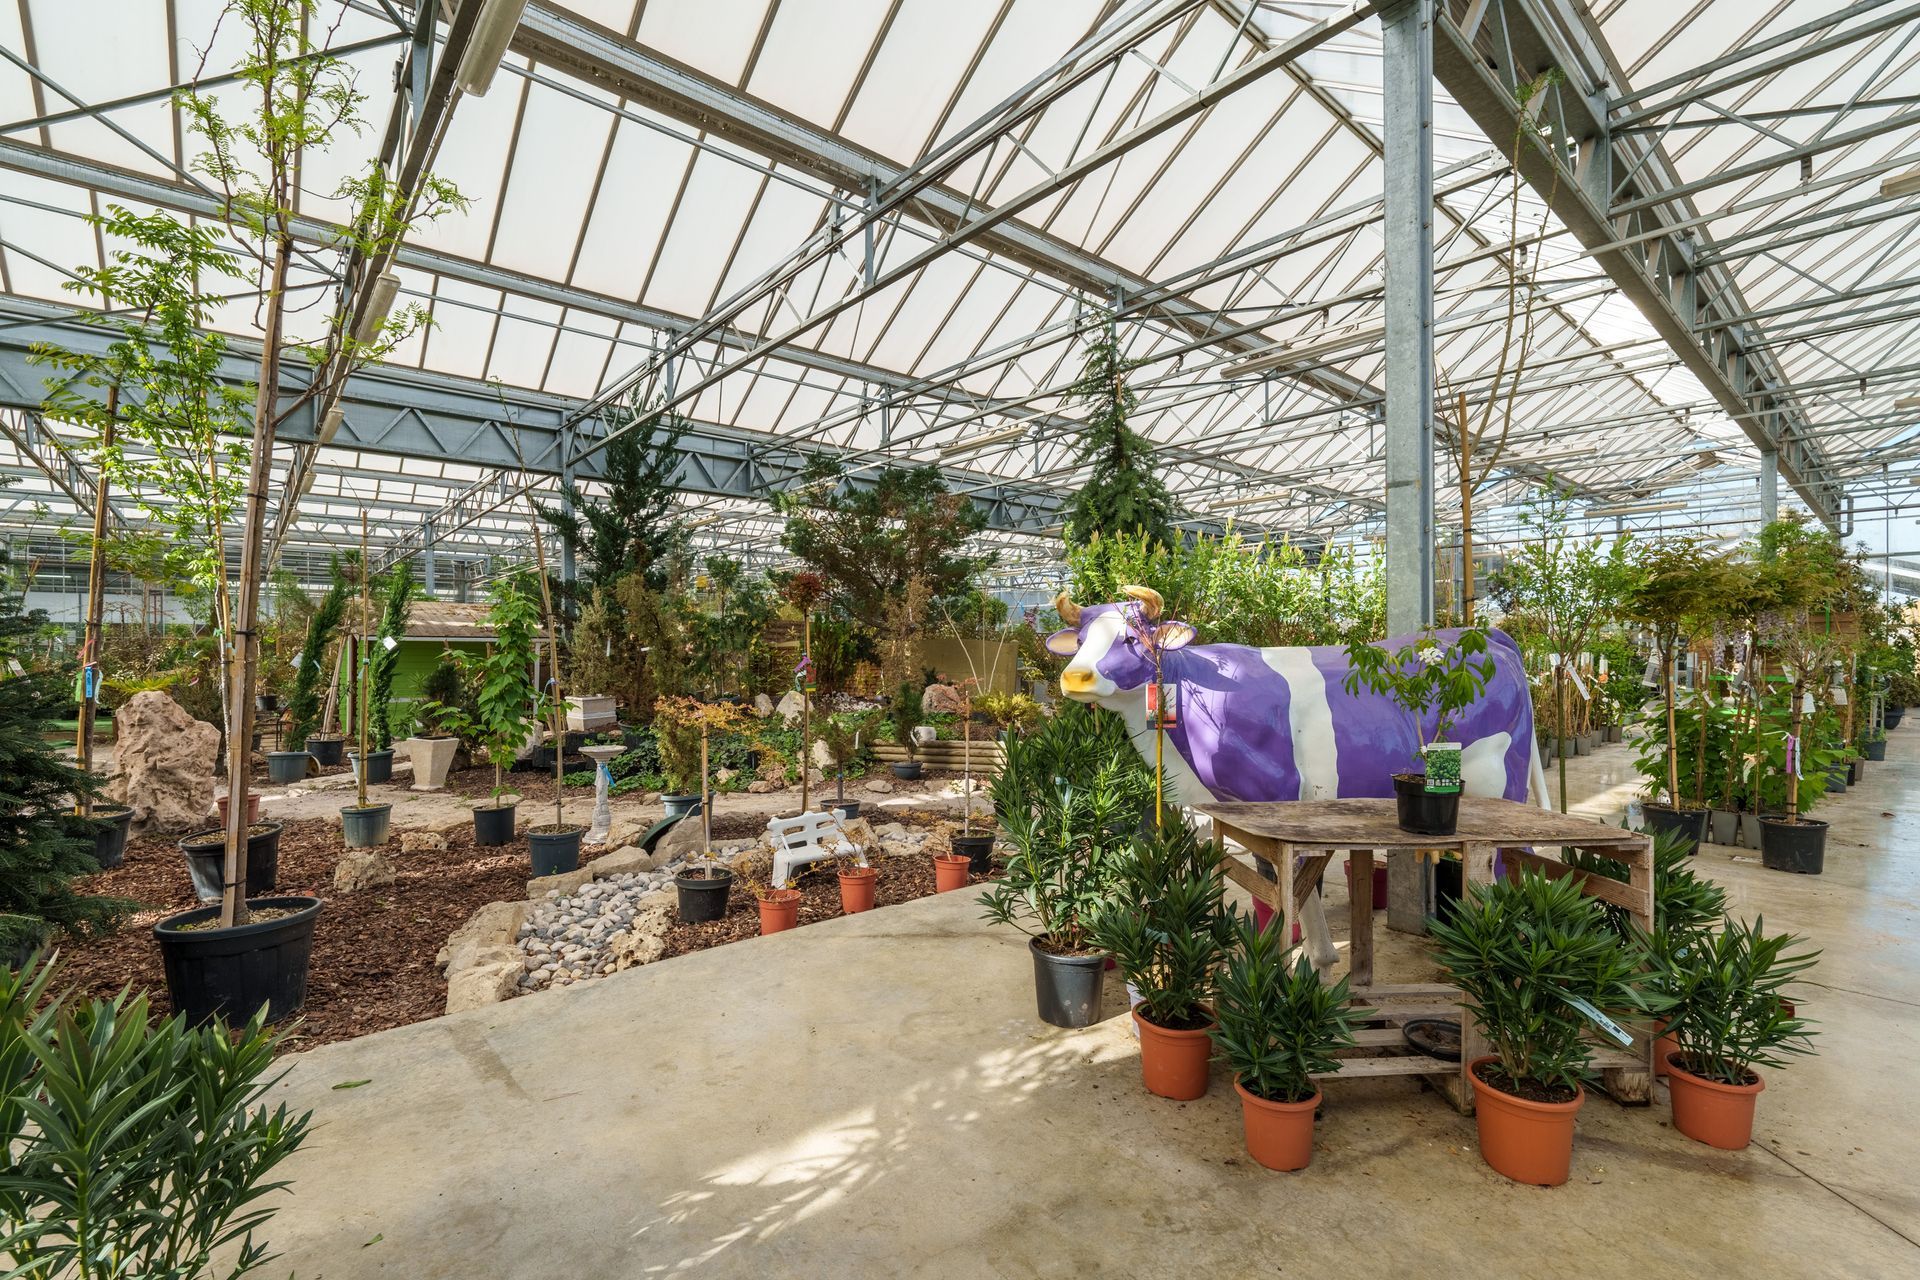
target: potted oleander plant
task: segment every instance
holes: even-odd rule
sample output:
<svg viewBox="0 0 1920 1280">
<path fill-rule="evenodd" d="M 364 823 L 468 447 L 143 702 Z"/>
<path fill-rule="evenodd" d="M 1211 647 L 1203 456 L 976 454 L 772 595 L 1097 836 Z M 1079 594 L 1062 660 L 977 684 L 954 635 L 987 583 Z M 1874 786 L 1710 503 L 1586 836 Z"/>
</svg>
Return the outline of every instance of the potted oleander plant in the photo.
<svg viewBox="0 0 1920 1280">
<path fill-rule="evenodd" d="M 1607 923 L 1601 901 L 1584 895 L 1573 873 L 1554 880 L 1531 870 L 1472 890 L 1450 916 L 1428 921 L 1438 963 L 1463 993 L 1465 1008 L 1494 1052 L 1469 1063 L 1481 1153 L 1490 1166 L 1515 1182 L 1560 1186 L 1569 1176 L 1576 1116 L 1586 1096 L 1581 1082 L 1590 1072 L 1589 1028 L 1600 1027 L 1628 1044 L 1632 1040 L 1612 1019 L 1646 1012 L 1641 949 L 1624 944 Z"/>
<path fill-rule="evenodd" d="M 1305 1168 L 1311 1160 L 1315 1115 L 1322 1098 L 1314 1077 L 1339 1070 L 1337 1051 L 1355 1044 L 1353 1029 L 1359 1015 L 1350 1010 L 1348 978 L 1344 974 L 1332 983 L 1323 982 L 1308 958 L 1282 938 L 1281 931 L 1234 912 L 1231 942 L 1215 984 L 1215 1028 L 1211 1032 L 1217 1059 L 1233 1074 L 1242 1109 L 1244 1138 L 1249 1154 L 1263 1167 L 1285 1172 Z"/>
<path fill-rule="evenodd" d="M 1758 1095 L 1765 1086 L 1758 1067 L 1783 1068 L 1786 1056 L 1812 1053 L 1811 1030 L 1784 994 L 1785 987 L 1814 965 L 1819 953 L 1792 950 L 1802 940 L 1790 934 L 1767 935 L 1758 916 L 1750 924 L 1727 920 L 1718 932 L 1701 931 L 1684 945 L 1657 952 L 1657 976 L 1670 1002 L 1668 1034 L 1674 1047 L 1665 1053 L 1675 1128 L 1693 1139 L 1722 1149 L 1741 1150 L 1750 1143 Z"/>
<path fill-rule="evenodd" d="M 1495 671 L 1485 630 L 1469 628 L 1446 634 L 1429 629 L 1395 652 L 1357 637 L 1348 639 L 1346 650 L 1348 671 L 1343 683 L 1349 693 L 1369 692 L 1391 698 L 1410 718 L 1417 747 L 1413 762 L 1423 768 L 1392 775 L 1400 828 L 1416 834 L 1450 836 L 1456 828 L 1461 785 L 1461 748 L 1448 739 L 1457 716 L 1482 694 Z"/>
<path fill-rule="evenodd" d="M 1184 822 L 1141 835 L 1115 858 L 1111 892 L 1090 915 L 1087 933 L 1093 945 L 1111 955 L 1129 987 L 1140 1050 L 1143 1082 L 1150 1093 L 1177 1100 L 1192 1100 L 1206 1093 L 1214 1016 L 1211 1005 L 1215 972 L 1230 940 L 1230 921 L 1224 906 L 1218 846 L 1198 840 Z"/>
<path fill-rule="evenodd" d="M 994 793 L 1009 854 L 1002 878 L 989 885 L 979 898 L 989 921 L 1014 927 L 1029 935 L 1039 1017 L 1050 1025 L 1078 1029 L 1099 1020 L 1106 956 L 1091 935 L 1091 921 L 1112 889 L 1117 862 L 1152 811 L 1152 776 L 1140 769 L 1121 732 L 1118 750 L 1089 714 L 1056 719 L 1057 734 L 1036 745 L 1034 764 L 1052 764 L 1043 779 L 1022 769 L 1018 781 L 996 786 Z"/>
</svg>

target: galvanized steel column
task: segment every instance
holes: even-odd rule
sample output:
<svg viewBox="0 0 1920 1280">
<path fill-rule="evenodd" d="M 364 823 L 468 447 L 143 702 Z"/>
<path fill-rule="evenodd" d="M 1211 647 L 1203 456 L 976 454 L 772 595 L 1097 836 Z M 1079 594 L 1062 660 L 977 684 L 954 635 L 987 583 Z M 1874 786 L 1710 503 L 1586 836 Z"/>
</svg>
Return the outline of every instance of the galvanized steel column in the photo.
<svg viewBox="0 0 1920 1280">
<path fill-rule="evenodd" d="M 1433 217 L 1432 113 L 1434 0 L 1404 0 L 1383 10 L 1385 321 L 1385 409 L 1387 633 L 1410 632 L 1432 622 L 1434 605 L 1433 452 L 1434 378 L 1433 331 Z"/>
<path fill-rule="evenodd" d="M 1759 494 L 1760 517 L 1762 525 L 1770 524 L 1778 518 L 1778 453 L 1772 450 L 1765 450 L 1760 453 Z"/>
</svg>

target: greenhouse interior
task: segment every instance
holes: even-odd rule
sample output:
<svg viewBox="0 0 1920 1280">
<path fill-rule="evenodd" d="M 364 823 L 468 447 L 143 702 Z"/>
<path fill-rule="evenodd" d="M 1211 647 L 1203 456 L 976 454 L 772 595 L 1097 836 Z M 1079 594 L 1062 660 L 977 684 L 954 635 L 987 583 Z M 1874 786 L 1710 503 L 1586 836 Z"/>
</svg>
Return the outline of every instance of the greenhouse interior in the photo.
<svg viewBox="0 0 1920 1280">
<path fill-rule="evenodd" d="M 1920 4 L 1870 0 L 23 0 L 0 7 L 0 1260 L 17 1277 L 956 1277 L 1368 1275 L 1902 1277 L 1920 1274 L 1920 1140 L 1866 1084 L 1920 1079 L 1920 734 L 1920 489 Z"/>
</svg>

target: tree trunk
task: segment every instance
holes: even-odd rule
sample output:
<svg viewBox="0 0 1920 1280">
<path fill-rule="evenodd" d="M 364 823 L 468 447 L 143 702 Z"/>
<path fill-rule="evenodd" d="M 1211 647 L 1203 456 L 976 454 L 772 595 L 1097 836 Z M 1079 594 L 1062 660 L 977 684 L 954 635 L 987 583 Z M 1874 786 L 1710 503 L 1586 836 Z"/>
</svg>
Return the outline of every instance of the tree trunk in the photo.
<svg viewBox="0 0 1920 1280">
<path fill-rule="evenodd" d="M 1565 659 L 1563 654 L 1561 663 L 1554 665 L 1556 752 L 1559 780 L 1559 808 L 1564 814 L 1568 809 L 1565 712 L 1564 707 L 1565 673 Z"/>
<path fill-rule="evenodd" d="M 248 915 L 245 897 L 247 810 L 253 703 L 258 654 L 255 631 L 258 617 L 260 569 L 277 409 L 285 286 L 292 248 L 291 237 L 283 233 L 276 240 L 268 303 L 266 307 L 249 477 L 246 492 L 237 612 L 232 625 L 228 717 L 228 757 L 229 791 L 221 923 L 226 928 L 246 923 Z"/>
<path fill-rule="evenodd" d="M 1473 488 L 1471 450 L 1471 435 L 1467 428 L 1466 396 L 1461 394 L 1458 407 L 1459 473 L 1461 508 L 1462 585 L 1461 611 L 1464 625 L 1473 626 L 1475 593 L 1472 541 L 1472 500 Z"/>
<path fill-rule="evenodd" d="M 87 604 L 80 677 L 81 681 L 75 761 L 82 772 L 92 773 L 94 760 L 93 745 L 97 692 L 87 682 L 88 664 L 99 664 L 103 635 L 105 544 L 110 487 L 106 470 L 103 465 L 96 485 L 92 540 L 90 547 Z M 113 447 L 120 386 L 116 382 L 108 388 L 105 404 L 106 417 L 101 436 L 102 450 Z M 93 801 L 90 792 L 80 798 L 76 811 L 83 816 L 91 816 Z"/>
<path fill-rule="evenodd" d="M 1668 801 L 1675 810 L 1681 807 L 1679 798 L 1677 765 L 1678 759 L 1678 745 L 1676 740 L 1675 687 L 1673 668 L 1673 648 L 1663 645 L 1659 651 L 1661 656 L 1662 672 L 1661 678 L 1665 704 L 1666 726 L 1666 746 L 1668 781 Z"/>
<path fill-rule="evenodd" d="M 810 657 L 811 613 L 810 607 L 803 614 L 803 666 L 805 673 L 800 681 L 802 698 L 800 748 L 801 813 L 810 812 L 811 737 L 810 732 L 811 697 L 805 685 L 812 672 Z"/>
<path fill-rule="evenodd" d="M 358 806 L 363 809 L 368 805 L 369 702 L 367 685 L 370 663 L 370 652 L 367 641 L 370 631 L 371 578 L 366 511 L 361 509 L 361 626 L 354 640 L 355 660 L 354 707 L 358 730 L 359 761 L 356 776 Z"/>
<path fill-rule="evenodd" d="M 1797 821 L 1797 808 L 1799 773 L 1804 749 L 1799 740 L 1803 726 L 1803 699 L 1801 682 L 1796 680 L 1791 691 L 1792 704 L 1790 726 L 1790 734 L 1794 743 L 1794 759 L 1789 763 L 1793 766 L 1786 771 L 1786 818 L 1789 823 Z"/>
</svg>

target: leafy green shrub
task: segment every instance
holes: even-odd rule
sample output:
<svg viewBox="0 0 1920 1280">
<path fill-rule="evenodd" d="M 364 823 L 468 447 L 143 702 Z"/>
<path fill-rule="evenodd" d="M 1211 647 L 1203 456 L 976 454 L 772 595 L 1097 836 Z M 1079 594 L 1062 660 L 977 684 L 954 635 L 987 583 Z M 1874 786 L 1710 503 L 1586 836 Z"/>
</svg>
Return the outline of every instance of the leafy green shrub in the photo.
<svg viewBox="0 0 1920 1280">
<path fill-rule="evenodd" d="M 1193 1030 L 1209 1025 L 1215 971 L 1232 933 L 1224 905 L 1218 846 L 1199 841 L 1183 822 L 1172 827 L 1139 835 L 1114 861 L 1113 892 L 1091 915 L 1087 932 L 1094 945 L 1110 954 L 1140 999 L 1139 1014 L 1149 1022 L 1172 1030 Z"/>
<path fill-rule="evenodd" d="M 8 1175 L 0 1181 L 0 1252 L 22 1277 L 239 1277 L 270 1261 L 267 1243 L 256 1238 L 275 1211 L 259 1202 L 288 1184 L 268 1179 L 306 1137 L 310 1118 L 260 1104 L 278 1078 L 267 1075 L 281 1041 L 257 1016 L 237 1036 L 219 1024 L 191 1028 L 178 1016 L 154 1023 L 144 994 L 81 1002 L 70 995 L 48 998 L 52 967 L 30 965 L 18 973 L 0 970 L 0 1146 L 7 1154 Z"/>
<path fill-rule="evenodd" d="M 1359 1016 L 1348 1008 L 1348 978 L 1344 974 L 1331 984 L 1323 983 L 1307 957 L 1301 954 L 1289 965 L 1294 949 L 1287 944 L 1277 924 L 1264 929 L 1235 911 L 1232 924 L 1233 942 L 1217 980 L 1214 1039 L 1217 1057 L 1249 1093 L 1271 1102 L 1303 1103 L 1318 1091 L 1312 1076 L 1339 1068 L 1333 1052 L 1354 1044 L 1353 1027 Z"/>
<path fill-rule="evenodd" d="M 1789 934 L 1767 935 L 1758 916 L 1750 925 L 1728 919 L 1719 932 L 1696 932 L 1684 945 L 1657 950 L 1657 979 L 1672 1003 L 1667 1031 L 1677 1039 L 1682 1065 L 1694 1075 L 1732 1085 L 1752 1083 L 1754 1066 L 1785 1067 L 1783 1054 L 1802 1055 L 1813 1052 L 1807 1023 L 1785 1010 L 1783 987 L 1815 964 L 1819 953 L 1789 951 L 1801 939 Z"/>
</svg>

